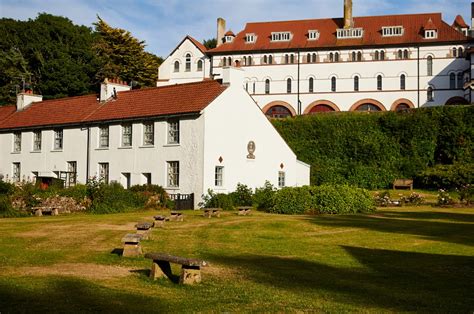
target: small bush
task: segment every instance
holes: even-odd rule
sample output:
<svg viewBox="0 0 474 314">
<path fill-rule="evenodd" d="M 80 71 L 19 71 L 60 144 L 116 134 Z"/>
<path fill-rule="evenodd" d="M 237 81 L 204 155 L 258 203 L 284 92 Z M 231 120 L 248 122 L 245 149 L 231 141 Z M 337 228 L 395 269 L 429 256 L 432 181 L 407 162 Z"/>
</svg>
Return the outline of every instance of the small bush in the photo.
<svg viewBox="0 0 474 314">
<path fill-rule="evenodd" d="M 214 193 L 211 189 L 209 189 L 207 194 L 203 195 L 202 196 L 203 201 L 198 204 L 202 208 L 221 208 L 224 210 L 232 210 L 234 209 L 233 198 L 230 194 L 218 194 Z"/>
<path fill-rule="evenodd" d="M 168 194 L 162 186 L 157 185 L 153 185 L 138 185 L 132 186 L 129 190 L 132 192 L 142 195 L 147 198 L 145 206 L 147 208 L 170 208 L 170 209 L 174 208 L 174 202 L 170 199 Z"/>
<path fill-rule="evenodd" d="M 474 163 L 457 163 L 452 165 L 439 165 L 428 169 L 419 174 L 416 179 L 418 184 L 425 188 L 444 189 L 455 189 L 474 182 Z"/>
<path fill-rule="evenodd" d="M 0 195 L 10 195 L 14 193 L 15 189 L 14 185 L 6 182 L 0 181 Z"/>
<path fill-rule="evenodd" d="M 459 189 L 459 194 L 460 202 L 469 205 L 474 203 L 474 185 L 470 184 L 468 184 L 461 186 Z"/>
<path fill-rule="evenodd" d="M 123 186 L 118 183 L 112 183 L 108 185 L 99 183 L 92 183 L 90 188 L 88 184 L 89 193 L 92 197 L 91 199 L 92 203 L 90 208 L 91 212 L 98 214 L 102 214 L 124 212 L 130 211 L 144 206 L 147 198 L 137 193 L 124 189 Z"/>
<path fill-rule="evenodd" d="M 440 189 L 437 198 L 437 205 L 442 206 L 452 205 L 455 203 L 453 199 L 448 191 L 443 189 Z"/>
<path fill-rule="evenodd" d="M 367 190 L 355 187 L 344 185 L 324 185 L 311 188 L 312 200 L 311 204 L 312 209 L 321 214 L 337 214 L 360 213 L 373 211 L 375 209 L 373 200 Z"/>
<path fill-rule="evenodd" d="M 88 195 L 87 186 L 82 184 L 77 184 L 77 185 L 64 189 L 59 190 L 57 194 L 61 196 L 71 197 L 72 198 L 77 202 L 79 203 L 84 201 L 84 200 Z"/>
<path fill-rule="evenodd" d="M 264 186 L 261 188 L 256 188 L 255 192 L 253 196 L 253 205 L 256 209 L 266 211 L 268 211 L 273 208 L 274 204 L 274 196 L 277 190 L 269 181 L 266 181 Z"/>
<path fill-rule="evenodd" d="M 275 193 L 273 201 L 274 205 L 272 208 L 268 209 L 268 212 L 282 214 L 303 214 L 308 212 L 311 208 L 311 195 L 308 187 L 285 187 Z"/>
<path fill-rule="evenodd" d="M 375 205 L 381 207 L 387 207 L 392 205 L 391 196 L 389 191 L 385 191 L 381 193 L 377 193 L 374 198 Z"/>
<path fill-rule="evenodd" d="M 23 211 L 15 210 L 12 206 L 11 200 L 9 196 L 2 194 L 0 196 L 0 218 L 19 217 L 27 216 L 27 213 Z"/>
<path fill-rule="evenodd" d="M 412 192 L 408 197 L 402 196 L 400 199 L 401 204 L 405 205 L 409 205 L 418 206 L 423 204 L 424 200 L 424 198 L 419 194 L 415 192 Z"/>
<path fill-rule="evenodd" d="M 238 183 L 237 186 L 236 191 L 231 193 L 230 195 L 231 195 L 233 201 L 233 205 L 238 206 L 252 206 L 253 190 L 246 185 Z"/>
</svg>

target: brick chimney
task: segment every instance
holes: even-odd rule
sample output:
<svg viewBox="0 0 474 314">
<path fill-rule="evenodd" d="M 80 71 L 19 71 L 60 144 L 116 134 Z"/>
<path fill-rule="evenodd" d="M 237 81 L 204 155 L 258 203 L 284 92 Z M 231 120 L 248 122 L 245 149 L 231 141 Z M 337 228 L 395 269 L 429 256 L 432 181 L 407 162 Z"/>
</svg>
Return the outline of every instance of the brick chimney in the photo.
<svg viewBox="0 0 474 314">
<path fill-rule="evenodd" d="M 474 35 L 474 2 L 471 2 L 471 36 Z"/>
<path fill-rule="evenodd" d="M 217 21 L 217 47 L 218 47 L 224 43 L 224 39 L 226 28 L 226 21 L 222 18 L 218 18 Z"/>
<path fill-rule="evenodd" d="M 353 17 L 352 10 L 353 12 L 352 0 L 344 0 L 344 28 L 346 29 L 353 28 Z"/>
<path fill-rule="evenodd" d="M 44 96 L 40 95 L 35 95 L 32 90 L 25 90 L 17 95 L 17 103 L 16 105 L 17 111 L 22 110 L 29 106 L 30 105 L 35 102 L 41 102 Z"/>
<path fill-rule="evenodd" d="M 100 97 L 100 102 L 104 102 L 111 98 L 112 97 L 116 97 L 118 92 L 128 91 L 131 90 L 131 86 L 127 85 L 127 82 L 122 81 L 118 79 L 105 79 L 103 83 L 101 84 Z"/>
</svg>

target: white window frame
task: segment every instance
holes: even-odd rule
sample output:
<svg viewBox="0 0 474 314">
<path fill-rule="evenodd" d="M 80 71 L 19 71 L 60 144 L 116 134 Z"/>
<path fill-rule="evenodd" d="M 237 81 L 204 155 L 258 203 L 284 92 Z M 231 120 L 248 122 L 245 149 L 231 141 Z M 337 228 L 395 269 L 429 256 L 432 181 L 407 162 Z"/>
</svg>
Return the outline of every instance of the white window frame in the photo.
<svg viewBox="0 0 474 314">
<path fill-rule="evenodd" d="M 382 36 L 385 37 L 390 37 L 403 36 L 404 32 L 404 27 L 402 26 L 388 26 L 386 27 L 382 27 Z"/>
<path fill-rule="evenodd" d="M 21 163 L 19 162 L 13 162 L 12 165 L 12 180 L 15 182 L 20 182 L 21 176 Z"/>
<path fill-rule="evenodd" d="M 224 178 L 224 166 L 216 166 L 215 169 L 215 178 L 214 182 L 216 187 L 221 187 L 223 186 Z"/>
<path fill-rule="evenodd" d="M 424 38 L 427 39 L 436 39 L 438 37 L 437 34 L 437 30 L 425 30 L 425 34 Z"/>
<path fill-rule="evenodd" d="M 256 38 L 257 36 L 253 33 L 250 33 L 246 34 L 245 38 L 245 42 L 248 43 L 254 43 L 256 42 Z"/>
<path fill-rule="evenodd" d="M 143 145 L 146 146 L 153 146 L 154 144 L 154 122 L 146 122 L 148 123 L 143 123 Z"/>
<path fill-rule="evenodd" d="M 109 126 L 102 126 L 100 127 L 99 128 L 99 148 L 108 148 L 109 146 L 109 135 L 110 131 L 109 130 Z"/>
<path fill-rule="evenodd" d="M 122 125 L 122 136 L 121 147 L 132 147 L 133 143 L 133 125 L 131 124 L 126 124 Z M 129 128 L 129 133 L 128 131 Z"/>
<path fill-rule="evenodd" d="M 108 162 L 103 162 L 105 163 L 99 163 L 98 166 L 99 179 L 105 183 L 106 184 L 110 183 L 109 182 L 109 178 L 110 166 Z"/>
<path fill-rule="evenodd" d="M 42 147 L 42 131 L 40 130 L 38 131 L 34 131 L 33 134 L 33 151 L 37 152 L 41 151 Z"/>
<path fill-rule="evenodd" d="M 278 187 L 281 188 L 285 187 L 286 185 L 286 175 L 285 171 L 279 171 L 278 174 Z"/>
<path fill-rule="evenodd" d="M 292 33 L 287 31 L 288 32 L 272 32 L 271 35 L 271 41 L 274 42 L 291 41 L 292 37 L 293 37 Z"/>
<path fill-rule="evenodd" d="M 175 145 L 180 143 L 180 121 L 178 120 L 171 120 L 173 121 L 168 121 L 168 132 L 167 143 L 171 145 Z"/>
<path fill-rule="evenodd" d="M 63 148 L 63 144 L 64 136 L 63 129 L 58 129 L 54 130 L 54 150 L 62 150 Z"/>
<path fill-rule="evenodd" d="M 363 28 L 346 28 L 348 29 L 342 28 L 344 29 L 337 29 L 337 38 L 340 39 L 360 38 L 362 38 L 364 33 L 364 32 Z"/>
<path fill-rule="evenodd" d="M 14 133 L 13 134 L 13 152 L 18 153 L 22 152 L 21 151 L 22 141 L 22 133 L 20 132 L 16 132 Z"/>
<path fill-rule="evenodd" d="M 172 188 L 179 188 L 179 161 L 167 161 L 167 187 Z"/>
<path fill-rule="evenodd" d="M 310 41 L 314 41 L 319 39 L 320 37 L 320 32 L 317 30 L 309 30 L 308 33 L 308 40 Z"/>
</svg>

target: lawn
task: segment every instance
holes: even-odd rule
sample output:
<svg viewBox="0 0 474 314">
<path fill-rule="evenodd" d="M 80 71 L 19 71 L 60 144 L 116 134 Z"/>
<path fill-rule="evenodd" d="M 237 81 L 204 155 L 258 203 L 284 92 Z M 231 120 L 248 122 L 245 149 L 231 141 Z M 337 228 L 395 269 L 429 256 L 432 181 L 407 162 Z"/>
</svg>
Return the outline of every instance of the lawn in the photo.
<svg viewBox="0 0 474 314">
<path fill-rule="evenodd" d="M 312 311 L 339 312 L 357 311 L 370 312 L 399 312 L 403 311 L 472 313 L 474 309 L 474 208 L 453 209 L 422 206 L 380 209 L 373 214 L 337 216 L 287 216 L 255 213 L 251 216 L 237 216 L 235 212 L 225 212 L 221 218 L 204 219 L 200 212 L 185 211 L 185 222 L 168 222 L 164 229 L 153 230 L 151 239 L 142 243 L 145 252 L 165 252 L 180 256 L 200 258 L 209 262 L 211 266 L 202 270 L 203 283 L 196 286 L 181 286 L 166 279 L 153 282 L 147 276 L 151 262 L 142 258 L 123 258 L 119 255 L 122 235 L 133 231 L 135 222 L 151 220 L 156 211 L 109 215 L 90 215 L 80 214 L 52 217 L 35 217 L 19 219 L 0 219 L 0 312 L 135 312 L 255 312 Z M 179 267 L 173 267 L 175 274 L 179 274 Z"/>
</svg>

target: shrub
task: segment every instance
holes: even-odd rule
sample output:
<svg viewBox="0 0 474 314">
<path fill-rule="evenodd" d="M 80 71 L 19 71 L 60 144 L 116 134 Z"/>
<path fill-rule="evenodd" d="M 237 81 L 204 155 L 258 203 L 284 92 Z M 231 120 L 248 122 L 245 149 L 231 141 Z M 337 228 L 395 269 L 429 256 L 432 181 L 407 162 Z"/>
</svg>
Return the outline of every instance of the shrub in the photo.
<svg viewBox="0 0 474 314">
<path fill-rule="evenodd" d="M 250 188 L 246 185 L 238 183 L 237 186 L 236 191 L 235 191 L 230 194 L 232 198 L 233 202 L 233 205 L 238 206 L 252 206 L 252 202 L 253 194 L 252 189 Z"/>
<path fill-rule="evenodd" d="M 437 205 L 442 206 L 452 205 L 455 203 L 453 199 L 448 191 L 443 189 L 440 189 L 437 198 Z"/>
<path fill-rule="evenodd" d="M 15 189 L 14 185 L 6 182 L 4 182 L 0 180 L 0 195 L 10 195 L 14 193 Z"/>
<path fill-rule="evenodd" d="M 129 190 L 132 192 L 142 195 L 147 198 L 147 201 L 145 207 L 150 208 L 174 208 L 174 202 L 170 199 L 168 194 L 162 186 L 157 185 L 153 185 L 138 185 L 132 186 Z"/>
<path fill-rule="evenodd" d="M 82 184 L 77 184 L 77 185 L 64 189 L 59 190 L 57 194 L 61 196 L 64 196 L 73 198 L 76 202 L 80 203 L 84 201 L 85 198 L 87 198 L 88 194 L 87 186 Z"/>
<path fill-rule="evenodd" d="M 211 189 L 209 189 L 207 194 L 203 195 L 202 196 L 203 201 L 198 204 L 201 208 L 221 208 L 224 210 L 233 210 L 234 208 L 233 199 L 231 195 L 229 194 L 218 194 L 214 193 Z"/>
<path fill-rule="evenodd" d="M 91 212 L 99 214 L 113 213 L 130 211 L 144 206 L 146 201 L 146 197 L 123 188 L 123 186 L 118 183 L 112 183 L 108 185 L 100 183 L 93 183 L 89 186 L 88 184 L 89 194 L 91 197 Z"/>
<path fill-rule="evenodd" d="M 27 216 L 27 213 L 23 211 L 17 210 L 15 210 L 12 206 L 11 200 L 9 196 L 4 194 L 0 194 L 0 218 L 17 217 Z"/>
<path fill-rule="evenodd" d="M 377 193 L 374 198 L 375 205 L 381 207 L 386 207 L 392 205 L 392 203 L 390 193 L 389 191 L 385 191 L 381 193 Z"/>
<path fill-rule="evenodd" d="M 286 187 L 281 189 L 276 192 L 273 199 L 274 205 L 273 207 L 268 209 L 268 212 L 282 214 L 303 214 L 308 212 L 311 208 L 311 195 L 308 187 Z"/>
<path fill-rule="evenodd" d="M 419 194 L 415 192 L 412 192 L 408 197 L 402 196 L 400 199 L 401 204 L 404 205 L 411 205 L 418 206 L 423 204 L 424 200 L 424 198 Z"/>
<path fill-rule="evenodd" d="M 269 181 L 266 181 L 263 187 L 261 188 L 256 188 L 253 197 L 253 205 L 256 209 L 261 210 L 268 211 L 273 208 L 274 204 L 274 196 L 277 190 Z"/>
<path fill-rule="evenodd" d="M 474 185 L 470 184 L 466 184 L 466 185 L 461 186 L 458 191 L 459 191 L 459 195 L 460 201 L 461 203 L 465 203 L 467 205 L 474 203 Z"/>
<path fill-rule="evenodd" d="M 458 163 L 451 165 L 439 165 L 428 169 L 420 173 L 416 178 L 419 184 L 420 185 L 426 188 L 449 189 L 452 189 L 461 187 L 467 184 L 474 182 L 474 163 Z"/>
<path fill-rule="evenodd" d="M 312 197 L 311 204 L 312 209 L 321 214 L 339 214 L 356 213 L 369 212 L 374 210 L 374 202 L 367 190 L 346 185 L 321 185 L 323 186 L 312 187 L 311 190 Z"/>
</svg>

